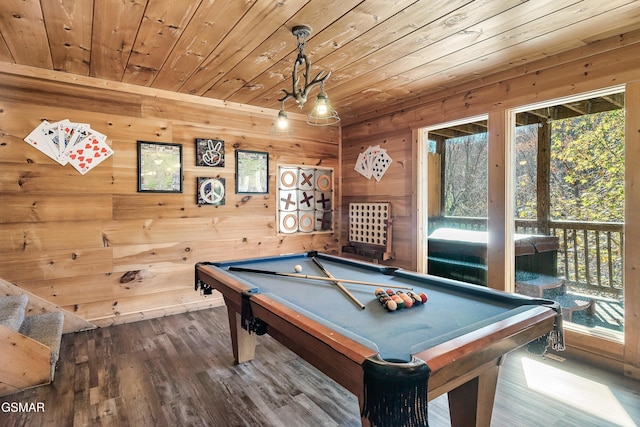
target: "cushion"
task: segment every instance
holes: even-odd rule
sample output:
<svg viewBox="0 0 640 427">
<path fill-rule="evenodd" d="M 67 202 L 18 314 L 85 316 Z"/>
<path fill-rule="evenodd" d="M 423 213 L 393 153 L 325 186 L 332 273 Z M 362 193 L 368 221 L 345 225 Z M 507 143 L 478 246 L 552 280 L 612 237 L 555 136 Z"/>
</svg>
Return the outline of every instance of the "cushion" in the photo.
<svg viewBox="0 0 640 427">
<path fill-rule="evenodd" d="M 26 294 L 0 297 L 0 324 L 15 331 L 18 331 L 24 320 L 26 307 L 28 302 L 28 298 Z"/>
</svg>

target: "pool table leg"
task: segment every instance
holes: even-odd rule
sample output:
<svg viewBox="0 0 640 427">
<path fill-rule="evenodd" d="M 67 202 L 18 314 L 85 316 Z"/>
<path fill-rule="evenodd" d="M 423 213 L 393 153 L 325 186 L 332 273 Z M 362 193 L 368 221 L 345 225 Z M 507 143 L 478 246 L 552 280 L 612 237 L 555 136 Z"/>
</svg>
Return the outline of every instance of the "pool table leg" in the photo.
<svg viewBox="0 0 640 427">
<path fill-rule="evenodd" d="M 448 392 L 449 406 L 452 427 L 459 426 L 467 426 L 488 427 L 490 426 L 499 370 L 499 362 L 485 370 L 478 376 Z"/>
<path fill-rule="evenodd" d="M 228 314 L 233 352 L 234 359 L 236 364 L 244 363 L 253 359 L 255 355 L 256 338 L 257 334 L 251 334 L 241 327 L 241 314 L 231 308 L 227 308 Z"/>
</svg>

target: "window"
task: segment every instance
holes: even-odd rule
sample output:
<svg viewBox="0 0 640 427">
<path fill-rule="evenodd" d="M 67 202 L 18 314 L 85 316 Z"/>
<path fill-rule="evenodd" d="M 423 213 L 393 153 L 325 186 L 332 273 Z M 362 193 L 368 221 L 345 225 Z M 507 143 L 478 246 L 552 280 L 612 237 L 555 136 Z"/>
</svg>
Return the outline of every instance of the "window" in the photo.
<svg viewBox="0 0 640 427">
<path fill-rule="evenodd" d="M 444 139 L 444 163 L 443 195 L 444 205 L 443 214 L 447 216 L 462 217 L 487 217 L 487 192 L 488 174 L 487 165 L 488 145 L 486 132 L 465 135 Z"/>
<path fill-rule="evenodd" d="M 515 186 L 516 272 L 516 291 L 530 295 L 554 299 L 561 303 L 565 319 L 596 330 L 623 332 L 623 288 L 624 190 L 624 92 L 619 88 L 520 109 L 515 113 L 516 175 Z M 534 245 L 532 253 L 518 256 L 518 249 L 523 243 Z"/>
<path fill-rule="evenodd" d="M 487 237 L 488 187 L 488 148 L 487 117 L 483 116 L 423 130 L 422 140 L 427 142 L 425 148 L 427 158 L 428 180 L 427 197 L 428 201 L 427 271 L 431 274 L 479 284 L 486 285 L 486 245 L 476 245 L 478 239 L 486 242 Z M 467 241 L 471 244 L 469 251 L 460 251 L 460 241 Z"/>
</svg>

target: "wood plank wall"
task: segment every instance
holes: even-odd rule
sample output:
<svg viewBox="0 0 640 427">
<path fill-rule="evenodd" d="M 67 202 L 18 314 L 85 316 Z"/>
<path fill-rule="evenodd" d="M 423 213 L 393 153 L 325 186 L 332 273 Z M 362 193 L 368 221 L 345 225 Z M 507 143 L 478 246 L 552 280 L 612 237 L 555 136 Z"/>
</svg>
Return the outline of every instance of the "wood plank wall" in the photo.
<svg viewBox="0 0 640 427">
<path fill-rule="evenodd" d="M 342 187 L 343 196 L 342 201 L 343 206 L 342 215 L 343 226 L 342 230 L 341 241 L 346 243 L 348 239 L 348 207 L 351 202 L 391 202 L 392 206 L 391 212 L 393 231 L 393 249 L 396 253 L 395 258 L 387 262 L 397 266 L 408 267 L 412 265 L 406 261 L 412 259 L 411 239 L 412 233 L 412 211 L 411 198 L 406 196 L 411 194 L 411 181 L 408 177 L 415 161 L 412 157 L 412 141 L 410 129 L 406 128 L 365 138 L 353 138 L 342 143 L 342 154 L 344 161 Z M 354 167 L 359 153 L 363 152 L 370 146 L 379 146 L 388 153 L 392 160 L 391 165 L 379 182 L 374 178 L 367 179 L 355 171 Z"/>
<path fill-rule="evenodd" d="M 290 114 L 296 138 L 275 139 L 268 134 L 277 112 L 145 88 L 0 63 L 0 277 L 11 282 L 100 326 L 137 320 L 221 304 L 221 298 L 204 299 L 193 289 L 194 266 L 196 262 L 271 255 L 315 249 L 338 253 L 338 233 L 278 236 L 276 232 L 275 173 L 277 164 L 318 165 L 334 168 L 335 183 L 339 182 L 339 127 L 320 128 L 308 126 L 301 115 Z M 69 165 L 61 166 L 24 142 L 23 138 L 44 119 L 55 121 L 62 119 L 86 123 L 107 136 L 115 155 L 82 176 Z M 182 194 L 137 193 L 137 140 L 178 143 L 183 145 L 184 190 Z M 268 151 L 270 159 L 270 190 L 268 195 L 235 194 L 235 149 Z M 225 168 L 195 167 L 195 138 L 214 138 L 225 140 Z M 196 202 L 196 180 L 197 176 L 226 178 L 226 204 L 222 206 L 198 206 Z M 340 225 L 336 214 L 334 230 Z"/>
<path fill-rule="evenodd" d="M 396 256 L 389 264 L 412 268 L 422 265 L 416 258 L 416 252 L 409 249 L 418 245 L 418 209 L 410 210 L 411 205 L 418 207 L 416 185 L 410 182 L 417 174 L 419 148 L 417 138 L 420 128 L 487 113 L 492 117 L 503 117 L 507 109 L 629 83 L 640 80 L 640 32 L 636 31 L 600 40 L 594 40 L 586 46 L 455 87 L 441 89 L 428 98 L 408 101 L 400 108 L 380 105 L 376 115 L 363 116 L 360 121 L 342 126 L 343 162 L 342 166 L 343 192 L 343 207 L 350 202 L 391 201 L 394 218 L 393 246 Z M 624 345 L 569 332 L 570 343 L 584 351 L 580 354 L 640 379 L 640 352 L 636 333 L 640 329 L 639 300 L 627 298 L 625 302 L 627 313 L 625 328 L 626 342 L 633 344 L 625 350 Z M 512 214 L 505 211 L 511 205 L 504 199 L 509 170 L 502 162 L 509 156 L 495 152 L 493 158 L 497 163 L 491 163 L 489 197 L 492 201 L 489 213 L 490 223 L 499 238 L 490 241 L 489 275 L 509 287 L 509 259 L 505 254 L 506 229 L 513 220 Z M 368 180 L 353 170 L 358 152 L 375 143 L 387 149 L 394 161 L 382 181 Z M 627 266 L 640 259 L 640 243 L 626 240 Z M 640 228 L 640 211 L 627 209 L 626 226 Z M 638 280 L 628 275 L 626 281 L 627 293 L 631 296 L 638 294 Z M 637 206 L 640 192 L 627 192 L 627 199 Z M 495 135 L 508 135 L 508 129 L 492 129 Z M 639 117 L 640 111 L 627 111 L 627 116 Z M 638 108 L 638 101 L 627 103 L 627 108 Z M 347 226 L 348 217 L 343 213 L 343 231 Z M 627 177 L 638 174 L 635 169 L 627 171 Z M 637 159 L 627 159 L 627 164 L 637 163 Z M 506 149 L 503 139 L 496 144 Z M 637 139 L 635 134 L 628 142 L 635 143 Z"/>
</svg>

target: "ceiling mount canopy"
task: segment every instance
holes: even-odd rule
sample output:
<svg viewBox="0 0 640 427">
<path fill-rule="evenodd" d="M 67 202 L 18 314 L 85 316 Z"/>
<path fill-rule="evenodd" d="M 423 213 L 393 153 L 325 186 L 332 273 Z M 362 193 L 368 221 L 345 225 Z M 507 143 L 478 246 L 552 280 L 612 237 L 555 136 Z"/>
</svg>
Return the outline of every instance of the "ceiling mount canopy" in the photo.
<svg viewBox="0 0 640 427">
<path fill-rule="evenodd" d="M 310 92 L 314 86 L 320 85 L 320 91 L 318 95 L 313 109 L 307 119 L 307 123 L 313 125 L 322 126 L 334 124 L 340 121 L 338 114 L 332 107 L 328 97 L 324 89 L 324 83 L 330 77 L 331 72 L 320 71 L 314 78 L 310 80 L 310 72 L 311 64 L 304 51 L 306 40 L 311 35 L 311 28 L 306 25 L 300 25 L 292 27 L 292 34 L 296 37 L 298 54 L 293 66 L 292 77 L 292 92 L 282 89 L 285 95 L 278 100 L 282 103 L 282 108 L 278 115 L 279 122 L 282 126 L 282 118 L 287 116 L 284 110 L 284 102 L 290 98 L 295 100 L 299 108 L 303 108 L 308 98 Z M 299 67 L 304 66 L 304 71 L 301 73 L 304 78 L 304 86 L 299 86 L 300 82 Z"/>
</svg>

